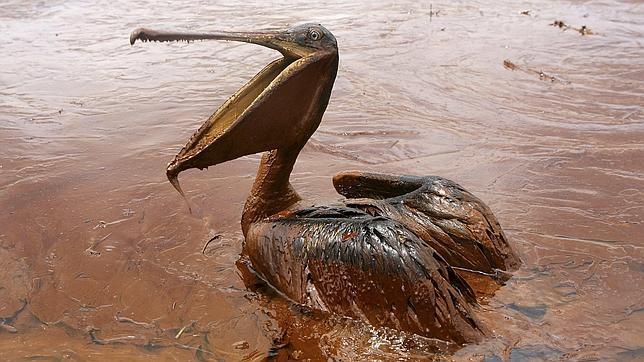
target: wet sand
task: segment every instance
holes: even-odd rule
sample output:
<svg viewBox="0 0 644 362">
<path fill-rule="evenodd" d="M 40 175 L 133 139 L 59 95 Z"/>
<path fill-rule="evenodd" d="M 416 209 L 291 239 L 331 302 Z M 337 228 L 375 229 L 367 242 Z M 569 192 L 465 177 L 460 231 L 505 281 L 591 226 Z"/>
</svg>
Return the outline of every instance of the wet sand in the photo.
<svg viewBox="0 0 644 362">
<path fill-rule="evenodd" d="M 267 357 L 360 360 L 423 359 L 524 360 L 528 359 L 639 360 L 644 358 L 644 133 L 643 6 L 636 1 L 604 2 L 557 1 L 546 4 L 501 5 L 488 1 L 428 3 L 380 2 L 359 5 L 301 2 L 284 5 L 230 2 L 187 6 L 179 2 L 115 1 L 102 3 L 9 1 L 0 8 L 0 31 L 4 34 L 0 75 L 0 359 L 259 360 Z M 278 54 L 253 45 L 211 42 L 128 45 L 129 32 L 139 26 L 167 29 L 281 29 L 305 20 L 319 21 L 336 34 L 340 47 L 340 70 L 326 116 L 295 166 L 292 183 L 303 196 L 321 202 L 340 199 L 331 186 L 331 175 L 347 169 L 443 176 L 460 183 L 490 205 L 525 263 L 513 279 L 477 310 L 491 337 L 479 344 L 462 347 L 395 332 L 375 329 L 357 322 L 306 310 L 290 304 L 261 285 L 247 288 L 236 265 L 243 242 L 238 220 L 260 157 L 253 156 L 182 176 L 182 184 L 193 207 L 192 215 L 164 176 L 165 165 L 216 107 Z M 594 33 L 587 35 L 549 25 L 558 20 L 577 28 L 587 25 Z"/>
</svg>

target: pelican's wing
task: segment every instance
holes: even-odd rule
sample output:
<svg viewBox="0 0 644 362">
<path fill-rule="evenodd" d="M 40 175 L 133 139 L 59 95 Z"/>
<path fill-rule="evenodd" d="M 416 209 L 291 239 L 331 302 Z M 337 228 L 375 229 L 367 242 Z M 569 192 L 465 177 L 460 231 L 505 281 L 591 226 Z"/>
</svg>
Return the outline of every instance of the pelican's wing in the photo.
<svg viewBox="0 0 644 362">
<path fill-rule="evenodd" d="M 271 284 L 297 302 L 345 315 L 360 318 L 377 327 L 386 326 L 432 337 L 461 342 L 478 340 L 482 333 L 470 307 L 476 301 L 473 292 L 466 282 L 426 243 L 398 222 L 380 217 L 374 217 L 359 210 L 345 207 L 307 208 L 285 217 L 254 223 L 246 239 L 245 249 L 257 271 Z"/>
<path fill-rule="evenodd" d="M 411 192 L 421 187 L 424 183 L 424 177 L 402 175 L 403 176 L 355 171 L 348 171 L 336 174 L 333 178 L 333 184 L 338 193 L 350 199 L 355 198 L 385 199 L 400 196 Z"/>
<path fill-rule="evenodd" d="M 520 264 L 520 260 L 509 245 L 500 225 L 491 211 L 482 201 L 452 181 L 434 176 L 423 177 L 409 176 L 397 176 L 382 174 L 354 172 L 343 172 L 334 177 L 334 186 L 338 192 L 348 198 L 347 202 L 349 206 L 361 208 L 371 207 L 379 209 L 380 214 L 394 219 L 403 224 L 420 238 L 431 244 L 451 266 L 477 272 L 494 274 L 498 271 L 516 270 Z M 380 200 L 375 202 L 358 198 L 366 198 Z"/>
</svg>

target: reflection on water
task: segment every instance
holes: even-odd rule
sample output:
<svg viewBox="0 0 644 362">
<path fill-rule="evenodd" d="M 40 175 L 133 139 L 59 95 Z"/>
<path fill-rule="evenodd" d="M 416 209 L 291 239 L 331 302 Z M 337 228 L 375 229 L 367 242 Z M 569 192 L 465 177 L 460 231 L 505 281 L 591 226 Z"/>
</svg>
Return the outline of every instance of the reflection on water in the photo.
<svg viewBox="0 0 644 362">
<path fill-rule="evenodd" d="M 445 356 L 485 360 L 566 359 L 603 359 L 638 360 L 644 358 L 644 191 L 644 72 L 641 67 L 644 9 L 639 2 L 567 1 L 504 6 L 492 1 L 429 3 L 380 1 L 363 4 L 292 2 L 288 5 L 259 2 L 194 3 L 115 0 L 110 2 L 56 1 L 8 1 L 0 9 L 0 31 L 4 34 L 0 76 L 0 358 L 72 358 L 254 360 L 273 355 L 279 358 L 412 359 Z M 321 201 L 337 199 L 329 179 L 340 170 L 357 169 L 447 176 L 473 191 L 492 207 L 525 263 L 515 277 L 479 310 L 492 338 L 463 348 L 364 325 L 293 306 L 259 285 L 246 288 L 235 265 L 241 248 L 239 216 L 257 165 L 257 155 L 182 177 L 193 215 L 165 179 L 164 165 L 208 115 L 251 76 L 277 55 L 269 50 L 248 45 L 206 42 L 128 46 L 129 31 L 139 26 L 184 30 L 281 28 L 306 20 L 318 20 L 335 33 L 340 45 L 341 65 L 326 117 L 297 163 L 292 182 L 304 196 Z M 549 25 L 558 19 L 577 29 L 585 25 L 595 34 L 585 35 Z M 204 242 L 219 234 L 205 249 Z M 566 81 L 552 81 L 540 73 Z"/>
</svg>

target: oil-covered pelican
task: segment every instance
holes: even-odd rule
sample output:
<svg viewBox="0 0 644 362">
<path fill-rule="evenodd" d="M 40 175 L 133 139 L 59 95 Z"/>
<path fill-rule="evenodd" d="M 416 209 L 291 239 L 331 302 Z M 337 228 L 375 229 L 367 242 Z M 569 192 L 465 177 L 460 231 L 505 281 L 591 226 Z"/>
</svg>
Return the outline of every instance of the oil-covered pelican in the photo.
<svg viewBox="0 0 644 362">
<path fill-rule="evenodd" d="M 335 189 L 347 199 L 333 206 L 311 206 L 304 203 L 290 184 L 289 178 L 299 153 L 319 125 L 328 103 L 338 68 L 338 51 L 336 38 L 319 24 L 305 24 L 280 32 L 243 32 L 183 33 L 136 29 L 129 41 L 188 41 L 212 39 L 238 41 L 262 45 L 279 51 L 283 57 L 270 63 L 225 102 L 197 131 L 167 167 L 167 176 L 174 187 L 182 193 L 177 177 L 181 171 L 191 168 L 202 169 L 247 155 L 264 152 L 250 195 L 245 204 L 241 222 L 245 241 L 243 249 L 258 274 L 275 288 L 298 303 L 364 320 L 375 326 L 386 326 L 427 336 L 458 342 L 476 341 L 482 336 L 482 330 L 470 308 L 476 301 L 476 295 L 468 283 L 482 276 L 495 277 L 518 267 L 519 260 L 508 244 L 499 224 L 487 206 L 454 182 L 438 177 L 397 176 L 359 172 L 343 172 L 332 178 Z"/>
</svg>

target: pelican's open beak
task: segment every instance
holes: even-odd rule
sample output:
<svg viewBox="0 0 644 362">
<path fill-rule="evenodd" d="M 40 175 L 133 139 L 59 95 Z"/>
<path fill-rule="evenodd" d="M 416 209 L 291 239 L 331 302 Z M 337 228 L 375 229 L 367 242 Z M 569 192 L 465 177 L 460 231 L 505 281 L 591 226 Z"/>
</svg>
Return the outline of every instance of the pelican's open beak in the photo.
<svg viewBox="0 0 644 362">
<path fill-rule="evenodd" d="M 178 180 L 178 174 L 182 171 L 191 168 L 201 169 L 247 155 L 291 145 L 302 136 L 305 127 L 301 124 L 303 116 L 311 111 L 311 105 L 319 95 L 311 90 L 319 79 L 321 70 L 317 65 L 319 58 L 314 56 L 316 49 L 298 44 L 289 31 L 281 32 L 220 32 L 198 33 L 166 32 L 139 28 L 130 35 L 130 43 L 134 44 L 137 40 L 167 42 L 175 41 L 218 40 L 237 41 L 257 44 L 279 51 L 284 57 L 269 64 L 225 102 L 199 129 L 169 164 L 167 168 L 167 176 L 172 185 L 183 195 Z"/>
<path fill-rule="evenodd" d="M 177 41 L 214 40 L 234 41 L 251 43 L 261 45 L 278 51 L 284 55 L 284 57 L 294 60 L 311 54 L 311 48 L 303 47 L 292 41 L 288 32 L 216 32 L 199 33 L 158 31 L 144 28 L 138 28 L 131 33 L 130 38 L 130 44 L 134 46 L 135 40 L 148 41 L 168 42 Z"/>
</svg>

